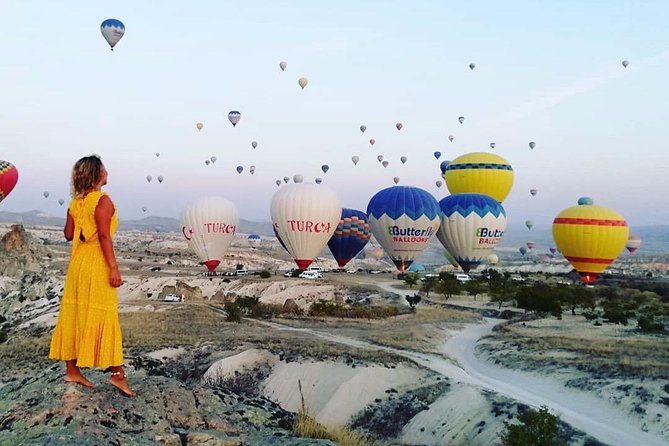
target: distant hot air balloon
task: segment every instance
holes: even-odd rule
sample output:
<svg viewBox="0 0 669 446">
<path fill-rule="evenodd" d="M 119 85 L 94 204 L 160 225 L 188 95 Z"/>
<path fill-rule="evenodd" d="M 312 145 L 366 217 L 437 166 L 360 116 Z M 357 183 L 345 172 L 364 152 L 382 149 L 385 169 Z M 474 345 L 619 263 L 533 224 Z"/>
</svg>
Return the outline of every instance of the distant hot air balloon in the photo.
<svg viewBox="0 0 669 446">
<path fill-rule="evenodd" d="M 549 249 L 550 253 L 554 255 L 555 254 L 556 254 L 558 250 L 554 247 L 550 247 Z"/>
<path fill-rule="evenodd" d="M 469 66 L 470 70 L 473 70 L 475 68 L 475 64 L 474 63 L 470 63 Z"/>
<path fill-rule="evenodd" d="M 382 163 L 383 167 L 386 168 L 387 168 L 387 167 L 389 164 L 390 163 L 386 160 L 385 159 Z"/>
<path fill-rule="evenodd" d="M 7 161 L 0 160 L 0 202 L 7 198 L 16 185 L 18 181 L 18 170 L 14 165 Z"/>
<path fill-rule="evenodd" d="M 594 203 L 591 197 L 580 197 L 578 200 L 578 205 L 593 205 Z"/>
<path fill-rule="evenodd" d="M 152 181 L 152 177 L 151 175 L 147 175 L 146 178 L 147 182 L 151 183 L 150 182 Z"/>
<path fill-rule="evenodd" d="M 370 139 L 369 142 L 371 146 L 372 144 L 372 147 L 375 143 L 375 139 Z"/>
<path fill-rule="evenodd" d="M 61 199 L 58 200 L 59 205 L 62 206 L 64 204 L 65 200 L 61 198 Z"/>
<path fill-rule="evenodd" d="M 441 156 L 441 152 L 439 151 L 435 151 L 433 154 L 435 158 L 436 159 L 438 160 Z"/>
<path fill-rule="evenodd" d="M 526 245 L 529 250 L 532 250 L 535 246 L 535 242 L 533 241 L 528 241 L 527 240 Z"/>
<path fill-rule="evenodd" d="M 534 142 L 529 142 L 529 144 L 528 144 L 531 149 L 535 149 L 534 148 L 536 145 L 536 143 Z"/>
<path fill-rule="evenodd" d="M 258 144 L 258 142 L 256 141 L 252 141 L 251 144 L 254 149 L 257 148 Z"/>
<path fill-rule="evenodd" d="M 325 164 L 321 166 L 321 170 L 326 174 L 328 172 L 329 168 L 329 166 Z"/>
<path fill-rule="evenodd" d="M 210 160 L 208 158 L 206 161 L 205 159 L 205 164 L 208 166 L 210 164 Z"/>
<path fill-rule="evenodd" d="M 626 68 L 629 64 L 629 61 L 625 60 L 622 61 L 622 66 Z"/>
<path fill-rule="evenodd" d="M 297 184 L 302 183 L 303 183 L 303 175 L 299 174 L 295 174 L 293 177 L 293 182 Z"/>
<path fill-rule="evenodd" d="M 285 70 L 287 66 L 287 62 L 283 61 L 282 60 L 279 64 L 279 66 L 281 70 L 281 71 L 285 71 Z"/>
<path fill-rule="evenodd" d="M 462 124 L 464 122 L 465 118 L 461 116 L 458 119 L 459 123 Z"/>
<path fill-rule="evenodd" d="M 631 253 L 634 253 L 641 245 L 641 240 L 639 236 L 632 234 L 631 233 L 627 241 L 626 246 L 627 250 Z"/>
<path fill-rule="evenodd" d="M 164 179 L 164 177 L 162 176 L 158 176 L 157 179 L 159 183 L 162 183 Z"/>
<path fill-rule="evenodd" d="M 523 246 L 519 248 L 520 253 L 524 256 L 527 253 L 528 249 L 524 246 Z"/>
<path fill-rule="evenodd" d="M 461 268 L 466 272 L 478 266 L 498 244 L 506 228 L 506 216 L 503 207 L 494 199 L 486 195 L 465 193 L 467 194 L 454 194 L 446 197 L 439 202 L 441 223 L 437 235 L 438 239 L 449 252 L 454 255 Z"/>
<path fill-rule="evenodd" d="M 243 166 L 240 165 L 236 167 L 236 172 L 237 170 L 238 174 L 241 174 L 243 172 Z"/>
<path fill-rule="evenodd" d="M 231 123 L 232 123 L 233 127 L 240 121 L 241 117 L 241 113 L 238 111 L 233 110 L 228 113 L 228 118 Z"/>
<path fill-rule="evenodd" d="M 279 187 L 281 184 L 281 180 L 279 179 L 275 181 L 276 186 Z"/>
<path fill-rule="evenodd" d="M 499 258 L 498 256 L 494 254 L 489 254 L 486 259 L 487 263 L 491 265 L 495 265 L 499 262 Z"/>
<path fill-rule="evenodd" d="M 196 128 L 199 130 L 197 131 L 201 131 L 204 126 L 203 123 L 199 122 L 197 123 L 196 124 Z"/>
<path fill-rule="evenodd" d="M 533 197 L 534 196 L 537 194 L 538 190 L 536 189 L 530 189 L 530 193 Z"/>
<path fill-rule="evenodd" d="M 491 149 L 494 149 L 496 145 L 496 143 L 492 142 L 490 144 Z"/>
<path fill-rule="evenodd" d="M 375 237 L 389 255 L 399 271 L 405 271 L 413 261 L 429 244 L 440 224 L 440 211 L 438 203 L 431 194 L 419 188 L 406 186 L 395 186 L 378 191 L 368 203 L 367 213 L 371 230 Z"/>
<path fill-rule="evenodd" d="M 303 89 L 305 88 L 308 83 L 308 79 L 304 77 L 303 77 L 298 80 L 298 85 Z"/>
<path fill-rule="evenodd" d="M 317 184 L 321 184 L 322 182 L 322 178 L 315 178 L 315 183 Z"/>
<path fill-rule="evenodd" d="M 254 174 L 256 170 L 256 166 L 255 165 L 251 165 L 249 168 L 249 171 L 251 175 L 255 175 Z"/>
<path fill-rule="evenodd" d="M 156 157 L 159 157 L 160 155 L 159 151 L 158 153 L 157 151 L 155 154 Z"/>
<path fill-rule="evenodd" d="M 43 194 L 44 198 L 48 198 L 50 194 L 50 192 L 46 191 L 44 191 Z"/>
<path fill-rule="evenodd" d="M 339 267 L 342 268 L 360 252 L 368 242 L 371 236 L 367 215 L 363 212 L 358 210 L 343 208 L 341 212 L 341 217 L 334 233 L 328 242 L 328 246 Z"/>
<path fill-rule="evenodd" d="M 352 159 L 353 164 L 356 165 L 358 164 L 360 158 L 358 157 L 360 156 L 352 156 L 351 161 Z"/>
<path fill-rule="evenodd" d="M 366 125 L 361 125 L 359 128 L 362 133 L 364 133 L 366 131 L 367 127 Z"/>
<path fill-rule="evenodd" d="M 441 180 L 437 180 L 435 183 L 436 187 L 439 188 L 443 185 L 442 181 Z"/>
<path fill-rule="evenodd" d="M 557 247 L 581 276 L 585 283 L 591 283 L 618 257 L 625 247 L 629 236 L 629 231 L 627 223 L 621 215 L 612 209 L 592 204 L 592 200 L 583 200 L 584 204 L 580 204 L 566 209 L 556 216 L 553 222 L 553 237 Z"/>
<path fill-rule="evenodd" d="M 525 224 L 528 229 L 532 229 L 532 228 L 534 224 L 532 220 L 526 220 Z"/>
<path fill-rule="evenodd" d="M 399 123 L 395 123 L 397 124 L 395 125 L 398 131 L 400 131 L 402 129 L 403 125 L 401 122 L 397 122 Z"/>
<path fill-rule="evenodd" d="M 393 180 L 395 184 L 398 184 L 400 182 L 400 178 L 398 177 L 394 177 Z"/>
<path fill-rule="evenodd" d="M 143 212 L 145 212 L 149 209 L 148 208 L 147 206 L 142 206 L 142 208 L 141 208 Z"/>
<path fill-rule="evenodd" d="M 251 234 L 247 237 L 247 241 L 253 250 L 254 250 L 259 246 L 261 242 L 261 238 L 259 235 L 255 234 Z"/>
<path fill-rule="evenodd" d="M 468 193 L 478 193 L 491 196 L 501 203 L 511 190 L 514 176 L 512 168 L 506 160 L 500 156 L 495 154 L 482 152 L 475 152 L 460 156 L 452 161 L 447 167 L 443 175 L 449 190 L 451 194 Z"/>
<path fill-rule="evenodd" d="M 337 194 L 326 186 L 317 186 L 312 184 L 303 183 L 288 185 L 278 190 L 274 195 L 271 202 L 270 213 L 274 229 L 278 237 L 295 261 L 299 269 L 303 270 L 308 267 L 334 234 L 341 216 L 342 209 Z"/>
<path fill-rule="evenodd" d="M 283 178 L 284 183 L 286 183 L 287 184 L 290 180 L 290 178 L 286 176 L 286 177 Z"/>
<path fill-rule="evenodd" d="M 378 155 L 377 158 L 378 162 L 381 163 L 383 161 L 384 157 L 383 155 Z"/>
<path fill-rule="evenodd" d="M 203 262 L 209 271 L 213 272 L 220 263 L 235 237 L 239 220 L 237 208 L 232 202 L 222 197 L 205 197 L 197 200 L 189 204 L 183 211 L 181 215 L 182 233 L 188 244 Z"/>
<path fill-rule="evenodd" d="M 210 159 L 212 163 L 215 163 L 217 159 L 216 156 L 211 156 Z"/>
<path fill-rule="evenodd" d="M 407 160 L 407 157 L 406 156 L 402 156 L 401 155 L 400 160 L 402 163 L 403 164 L 405 164 Z"/>
<path fill-rule="evenodd" d="M 446 171 L 451 161 L 447 160 L 440 162 L 440 169 L 442 173 L 442 177 Z"/>
<path fill-rule="evenodd" d="M 125 28 L 124 24 L 120 21 L 116 19 L 107 19 L 102 22 L 101 27 L 101 32 L 103 36 L 113 51 L 114 47 L 120 40 L 123 36 L 125 32 Z"/>
<path fill-rule="evenodd" d="M 449 135 L 448 138 L 450 142 L 454 142 L 452 141 L 456 138 L 455 137 L 454 135 Z"/>
</svg>

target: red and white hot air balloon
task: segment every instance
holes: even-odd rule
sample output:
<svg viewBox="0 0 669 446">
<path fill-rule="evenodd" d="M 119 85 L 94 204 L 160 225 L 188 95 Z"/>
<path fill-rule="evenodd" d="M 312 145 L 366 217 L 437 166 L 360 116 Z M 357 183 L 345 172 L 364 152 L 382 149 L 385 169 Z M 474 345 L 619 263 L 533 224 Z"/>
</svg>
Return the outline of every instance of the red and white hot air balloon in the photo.
<svg viewBox="0 0 669 446">
<path fill-rule="evenodd" d="M 210 272 L 214 272 L 234 239 L 239 220 L 237 208 L 231 201 L 221 197 L 206 197 L 193 202 L 184 209 L 181 216 L 182 233 L 188 244 L 203 262 Z"/>
<path fill-rule="evenodd" d="M 295 261 L 299 269 L 304 270 L 310 265 L 315 257 L 319 255 L 337 228 L 341 215 L 341 207 L 339 198 L 333 190 L 325 186 L 306 183 L 296 183 L 282 187 L 275 193 L 271 201 L 270 212 L 273 225 L 278 238 Z"/>
</svg>

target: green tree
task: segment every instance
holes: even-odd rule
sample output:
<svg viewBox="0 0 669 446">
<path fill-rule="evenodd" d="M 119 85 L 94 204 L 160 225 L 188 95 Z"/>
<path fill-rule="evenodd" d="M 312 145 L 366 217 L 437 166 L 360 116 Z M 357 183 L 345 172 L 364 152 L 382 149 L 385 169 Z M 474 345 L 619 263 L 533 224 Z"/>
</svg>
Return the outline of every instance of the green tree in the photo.
<svg viewBox="0 0 669 446">
<path fill-rule="evenodd" d="M 530 409 L 518 417 L 520 424 L 515 424 L 505 423 L 507 431 L 502 433 L 501 439 L 504 446 L 566 446 L 568 443 L 562 440 L 558 437 L 558 418 L 550 413 L 546 407 L 543 407 L 538 411 Z"/>
<path fill-rule="evenodd" d="M 416 273 L 407 273 L 404 278 L 405 283 L 409 286 L 410 290 L 411 289 L 417 284 L 419 279 L 419 275 Z"/>
<path fill-rule="evenodd" d="M 430 297 L 429 296 L 430 291 L 434 290 L 437 282 L 437 278 L 433 276 L 426 276 L 423 281 L 419 290 L 426 293 L 426 297 Z"/>
<path fill-rule="evenodd" d="M 502 303 L 513 300 L 516 288 L 509 279 L 510 275 L 504 274 L 503 276 L 494 270 L 489 270 L 489 277 L 488 281 L 489 287 L 489 293 L 493 302 L 498 303 L 498 308 L 501 309 Z"/>
<path fill-rule="evenodd" d="M 484 291 L 484 287 L 482 283 L 478 280 L 472 280 L 468 282 L 464 285 L 465 292 L 466 291 L 469 295 L 473 296 L 474 300 L 476 300 L 476 296 Z"/>
<path fill-rule="evenodd" d="M 595 303 L 594 294 L 588 289 L 583 286 L 565 287 L 567 286 L 558 286 L 557 288 L 560 295 L 560 299 L 571 311 L 572 315 L 576 315 L 576 308 L 579 307 L 585 309 L 595 309 Z"/>
<path fill-rule="evenodd" d="M 460 293 L 461 286 L 459 281 L 453 275 L 446 272 L 440 272 L 438 280 L 435 289 L 436 292 L 443 294 L 445 299 L 449 299 L 454 294 Z"/>
<path fill-rule="evenodd" d="M 522 286 L 516 291 L 515 296 L 516 306 L 526 311 L 534 312 L 541 316 L 549 314 L 561 319 L 562 309 L 560 299 L 560 293 L 556 288 L 545 285 L 536 285 L 534 286 Z"/>
</svg>

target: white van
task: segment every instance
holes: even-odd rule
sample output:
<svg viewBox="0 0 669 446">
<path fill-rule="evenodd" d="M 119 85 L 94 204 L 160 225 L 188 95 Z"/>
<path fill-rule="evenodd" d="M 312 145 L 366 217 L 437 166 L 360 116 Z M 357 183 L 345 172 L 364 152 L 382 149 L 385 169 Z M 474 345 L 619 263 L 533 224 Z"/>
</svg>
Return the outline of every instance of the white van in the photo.
<svg viewBox="0 0 669 446">
<path fill-rule="evenodd" d="M 456 279 L 462 283 L 465 283 L 473 279 L 467 274 L 459 273 L 455 275 Z"/>
<path fill-rule="evenodd" d="M 324 268 L 317 266 L 309 266 L 307 270 L 305 271 L 321 273 L 325 272 Z"/>
<path fill-rule="evenodd" d="M 308 279 L 317 279 L 322 277 L 321 273 L 317 271 L 313 271 L 307 270 L 300 273 L 299 278 Z"/>
<path fill-rule="evenodd" d="M 176 294 L 169 294 L 165 296 L 163 301 L 166 302 L 180 302 L 182 301 L 181 296 L 180 296 Z"/>
</svg>

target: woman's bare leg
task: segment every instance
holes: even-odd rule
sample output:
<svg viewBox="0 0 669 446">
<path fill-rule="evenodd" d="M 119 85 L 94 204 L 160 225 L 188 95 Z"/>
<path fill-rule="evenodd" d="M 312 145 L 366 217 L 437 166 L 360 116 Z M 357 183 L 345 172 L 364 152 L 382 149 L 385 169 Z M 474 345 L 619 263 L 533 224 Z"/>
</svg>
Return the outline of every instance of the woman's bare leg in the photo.
<svg viewBox="0 0 669 446">
<path fill-rule="evenodd" d="M 80 384 L 86 387 L 92 388 L 96 386 L 84 376 L 76 365 L 76 359 L 66 361 L 66 374 L 65 381 L 68 382 Z"/>
<path fill-rule="evenodd" d="M 111 374 L 110 383 L 119 389 L 125 396 L 132 397 L 136 396 L 136 393 L 130 388 L 127 380 L 122 366 L 112 366 L 110 368 Z"/>
</svg>

